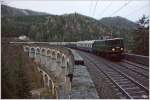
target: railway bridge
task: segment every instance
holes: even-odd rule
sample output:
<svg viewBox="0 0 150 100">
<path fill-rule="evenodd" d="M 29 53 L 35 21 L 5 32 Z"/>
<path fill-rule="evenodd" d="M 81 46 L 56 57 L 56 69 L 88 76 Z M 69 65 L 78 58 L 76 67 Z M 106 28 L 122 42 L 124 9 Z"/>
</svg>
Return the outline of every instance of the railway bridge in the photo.
<svg viewBox="0 0 150 100">
<path fill-rule="evenodd" d="M 148 99 L 149 97 L 149 57 L 142 56 L 133 54 L 128 54 L 126 53 L 124 54 L 125 58 L 120 61 L 115 62 L 90 53 L 58 46 L 53 46 L 48 44 L 48 46 L 39 45 L 32 45 L 24 44 L 23 47 L 24 53 L 25 51 L 32 60 L 37 64 L 37 69 L 42 78 L 41 83 L 43 84 L 43 88 L 45 88 L 52 93 L 50 94 L 56 98 L 67 99 L 93 99 L 102 98 L 107 99 L 114 98 L 120 99 L 118 98 L 124 99 L 128 98 L 129 99 Z"/>
<path fill-rule="evenodd" d="M 94 84 L 85 66 L 81 65 L 83 64 L 80 65 L 80 63 L 76 64 L 76 60 L 78 63 L 78 59 L 82 61 L 80 62 L 84 61 L 78 56 L 77 58 L 77 54 L 69 49 L 55 48 L 35 46 L 24 45 L 23 48 L 24 52 L 26 52 L 30 58 L 32 58 L 35 63 L 37 64 L 37 68 L 42 78 L 41 81 L 43 85 L 43 88 L 45 88 L 50 92 L 53 97 L 58 98 L 64 99 L 77 98 L 95 98 L 95 99 L 99 98 Z"/>
</svg>

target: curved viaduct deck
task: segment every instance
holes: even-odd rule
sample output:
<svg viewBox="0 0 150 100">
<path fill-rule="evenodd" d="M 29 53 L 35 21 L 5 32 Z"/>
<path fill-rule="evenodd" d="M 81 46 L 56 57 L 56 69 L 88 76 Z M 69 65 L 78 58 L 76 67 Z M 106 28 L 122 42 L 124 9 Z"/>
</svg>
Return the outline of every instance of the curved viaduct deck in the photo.
<svg viewBox="0 0 150 100">
<path fill-rule="evenodd" d="M 68 49 L 60 47 L 59 49 L 59 47 L 35 46 L 24 45 L 23 47 L 25 52 L 35 61 L 37 65 L 37 69 L 38 69 L 43 78 L 43 87 L 47 88 L 53 94 L 50 94 L 54 96 L 57 98 L 67 99 L 71 98 L 75 98 L 80 99 L 89 98 L 94 99 L 99 98 L 97 94 L 97 92 L 89 74 L 85 66 L 78 64 L 76 66 L 75 62 L 75 58 L 78 58 L 74 52 Z"/>
</svg>

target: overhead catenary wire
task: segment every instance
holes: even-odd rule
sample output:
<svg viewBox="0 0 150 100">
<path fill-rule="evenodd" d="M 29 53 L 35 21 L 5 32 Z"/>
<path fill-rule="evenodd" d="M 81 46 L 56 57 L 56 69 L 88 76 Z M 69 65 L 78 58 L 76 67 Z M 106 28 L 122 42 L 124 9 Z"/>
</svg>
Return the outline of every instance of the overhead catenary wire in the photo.
<svg viewBox="0 0 150 100">
<path fill-rule="evenodd" d="M 99 15 L 101 16 L 105 13 L 112 4 L 114 2 L 111 2 L 107 5 L 109 6 L 106 6 L 102 13 Z"/>
<path fill-rule="evenodd" d="M 89 15 L 91 15 L 92 6 L 93 2 L 92 1 L 94 0 L 91 0 L 90 4 L 89 7 L 90 5 L 89 10 Z"/>
<path fill-rule="evenodd" d="M 129 3 L 133 0 L 129 1 L 122 6 L 110 15 L 111 16 L 117 13 L 129 4 Z"/>
<path fill-rule="evenodd" d="M 126 17 L 134 13 L 136 13 L 143 9 L 144 8 L 149 7 L 150 6 L 146 4 L 146 5 L 143 6 L 131 12 L 124 16 L 125 17 Z"/>
<path fill-rule="evenodd" d="M 93 16 L 94 16 L 96 11 L 96 7 L 98 3 L 99 0 L 97 0 L 95 4 L 93 12 Z"/>
</svg>

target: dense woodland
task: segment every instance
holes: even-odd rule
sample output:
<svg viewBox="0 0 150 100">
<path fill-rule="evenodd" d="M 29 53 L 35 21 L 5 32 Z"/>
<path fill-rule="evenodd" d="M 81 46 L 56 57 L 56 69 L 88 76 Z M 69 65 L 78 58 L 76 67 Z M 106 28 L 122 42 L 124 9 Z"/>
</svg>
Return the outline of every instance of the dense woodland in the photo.
<svg viewBox="0 0 150 100">
<path fill-rule="evenodd" d="M 36 67 L 35 63 L 34 65 L 32 59 L 29 59 L 27 54 L 23 52 L 22 51 L 22 46 L 20 45 L 9 44 L 10 41 L 14 41 L 14 39 L 12 38 L 8 38 L 8 37 L 6 38 L 2 38 L 2 47 L 1 52 L 2 56 L 1 65 L 2 66 L 1 69 L 2 70 L 1 73 L 1 93 L 3 99 L 18 99 L 31 98 L 31 94 L 30 91 L 34 89 L 36 89 L 42 87 L 41 85 L 41 81 L 40 79 L 41 77 L 38 72 L 36 68 Z"/>
<path fill-rule="evenodd" d="M 135 29 L 132 33 L 133 35 L 133 45 L 132 52 L 136 54 L 144 55 L 148 56 L 149 54 L 149 18 L 145 16 L 144 16 L 137 22 L 139 26 L 136 30 Z"/>
<path fill-rule="evenodd" d="M 111 35 L 114 37 L 120 37 L 124 38 L 125 46 L 128 52 L 135 53 L 144 55 L 148 55 L 148 52 L 147 53 L 144 52 L 140 50 L 136 51 L 136 47 L 138 48 L 139 43 L 135 42 L 136 38 L 142 38 L 139 34 L 142 36 L 148 37 L 147 34 L 143 34 L 142 30 L 149 29 L 149 27 L 145 28 L 141 28 L 141 26 L 140 22 L 135 23 L 131 21 L 124 18 L 118 16 L 116 17 L 108 17 L 98 20 L 92 18 L 87 16 L 82 15 L 77 13 L 69 14 L 65 14 L 60 16 L 56 15 L 49 15 L 45 14 L 41 15 L 34 14 L 22 15 L 24 14 L 20 13 L 20 17 L 18 13 L 15 15 L 15 13 L 10 16 L 10 12 L 8 8 L 6 6 L 4 11 L 2 7 L 2 14 L 6 15 L 2 17 L 2 21 L 1 25 L 2 35 L 4 37 L 14 37 L 22 35 L 26 35 L 31 39 L 35 40 L 36 41 L 76 41 L 85 40 L 98 39 L 103 36 Z M 148 38 L 144 38 L 144 41 L 138 41 L 142 44 L 147 44 Z M 148 50 L 148 47 L 145 46 L 144 49 Z M 147 24 L 148 23 L 148 19 L 144 19 L 142 20 L 147 20 Z M 137 30 L 139 30 L 139 33 L 137 33 Z M 12 12 L 16 12 L 15 10 Z M 135 48 L 133 48 L 133 44 L 134 46 Z M 143 49 L 142 47 L 139 49 Z"/>
</svg>

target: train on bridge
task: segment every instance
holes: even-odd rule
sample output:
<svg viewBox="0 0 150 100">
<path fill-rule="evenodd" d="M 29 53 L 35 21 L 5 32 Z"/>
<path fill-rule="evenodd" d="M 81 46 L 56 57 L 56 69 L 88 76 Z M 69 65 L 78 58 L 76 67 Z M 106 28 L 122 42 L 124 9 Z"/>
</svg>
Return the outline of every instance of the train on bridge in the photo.
<svg viewBox="0 0 150 100">
<path fill-rule="evenodd" d="M 124 53 L 124 45 L 123 38 L 111 38 L 111 39 L 95 40 L 77 41 L 79 42 L 57 42 L 49 43 L 55 45 L 60 45 L 71 48 L 78 49 L 83 51 L 90 52 L 103 57 L 110 58 L 114 58 L 118 60 L 122 59 L 123 57 L 122 53 Z"/>
</svg>

